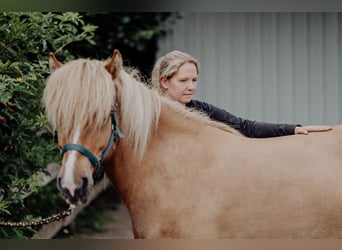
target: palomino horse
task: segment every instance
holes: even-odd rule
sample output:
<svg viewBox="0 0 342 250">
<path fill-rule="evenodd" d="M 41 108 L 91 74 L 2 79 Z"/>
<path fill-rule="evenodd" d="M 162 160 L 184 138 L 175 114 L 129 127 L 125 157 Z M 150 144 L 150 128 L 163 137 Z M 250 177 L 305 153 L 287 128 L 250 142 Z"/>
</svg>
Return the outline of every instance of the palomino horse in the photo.
<svg viewBox="0 0 342 250">
<path fill-rule="evenodd" d="M 43 98 L 48 118 L 58 135 L 58 142 L 62 150 L 62 164 L 58 179 L 58 186 L 67 201 L 74 204 L 85 202 L 95 180 L 101 177 L 101 167 L 118 190 L 130 214 L 135 238 L 342 238 L 342 140 L 342 126 L 337 126 L 330 132 L 312 134 L 305 136 L 289 136 L 265 139 L 245 138 L 227 126 L 211 121 L 207 117 L 163 97 L 123 69 L 121 54 L 116 49 L 112 58 L 107 61 L 80 59 L 69 62 L 64 65 L 57 61 L 54 55 L 50 53 L 50 67 L 53 72 L 48 78 Z"/>
</svg>

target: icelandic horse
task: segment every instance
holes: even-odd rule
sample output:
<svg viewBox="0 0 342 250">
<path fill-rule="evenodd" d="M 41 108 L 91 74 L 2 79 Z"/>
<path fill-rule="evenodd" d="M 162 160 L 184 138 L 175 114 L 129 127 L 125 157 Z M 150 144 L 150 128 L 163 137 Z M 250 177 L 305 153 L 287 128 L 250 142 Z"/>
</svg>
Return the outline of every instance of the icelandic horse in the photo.
<svg viewBox="0 0 342 250">
<path fill-rule="evenodd" d="M 49 59 L 51 72 L 47 80 L 43 96 L 47 118 L 57 133 L 59 145 L 62 149 L 62 159 L 57 184 L 66 201 L 73 204 L 84 203 L 95 182 L 103 176 L 103 171 L 117 189 L 130 214 L 134 238 L 202 238 L 206 239 L 231 238 L 342 238 L 342 162 L 342 125 L 335 126 L 331 132 L 313 133 L 306 136 L 290 136 L 262 139 L 246 138 L 230 127 L 211 120 L 206 116 L 183 106 L 160 95 L 124 68 L 120 52 L 115 50 L 112 57 L 105 61 L 85 59 L 81 58 L 62 65 L 51 52 Z"/>
</svg>

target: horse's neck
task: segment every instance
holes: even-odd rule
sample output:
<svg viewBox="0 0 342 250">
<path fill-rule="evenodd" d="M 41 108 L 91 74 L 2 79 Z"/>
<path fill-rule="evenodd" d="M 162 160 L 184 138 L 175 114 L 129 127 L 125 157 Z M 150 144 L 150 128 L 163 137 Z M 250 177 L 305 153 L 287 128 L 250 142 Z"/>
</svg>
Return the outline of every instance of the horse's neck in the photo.
<svg viewBox="0 0 342 250">
<path fill-rule="evenodd" d="M 109 177 L 114 183 L 126 205 L 132 218 L 133 224 L 145 224 L 140 220 L 153 220 L 155 211 L 152 209 L 158 209 L 164 206 L 165 199 L 159 197 L 165 197 L 165 193 L 169 185 L 173 185 L 168 178 L 174 175 L 175 171 L 182 167 L 179 163 L 173 156 L 175 150 L 182 150 L 182 154 L 190 153 L 192 142 L 198 135 L 198 131 L 202 130 L 201 125 L 190 119 L 184 118 L 183 114 L 176 111 L 169 105 L 162 104 L 158 125 L 152 128 L 150 140 L 143 159 L 139 161 L 138 157 L 134 156 L 131 149 L 133 144 L 126 140 L 129 138 L 124 138 L 119 142 L 115 151 L 115 156 L 111 166 L 108 166 L 108 171 Z M 122 131 L 125 134 L 123 126 Z"/>
<path fill-rule="evenodd" d="M 168 167 L 174 164 L 173 171 L 180 167 L 176 160 L 173 164 L 174 159 L 173 152 L 181 150 L 180 154 L 185 156 L 192 153 L 194 145 L 206 145 L 206 140 L 214 130 L 223 133 L 227 133 L 219 128 L 209 126 L 206 118 L 193 116 L 193 114 L 189 114 L 182 112 L 182 108 L 175 108 L 168 103 L 163 103 L 161 107 L 161 111 L 158 124 L 152 128 L 150 139 L 143 158 L 141 161 L 132 153 L 132 143 L 128 141 L 124 142 L 125 138 L 120 142 L 115 153 L 115 161 L 113 169 L 116 183 L 122 195 L 130 195 L 138 193 L 136 189 L 143 188 L 145 180 L 151 178 L 159 178 L 165 175 Z M 133 196 L 126 198 L 128 199 L 134 198 Z"/>
</svg>

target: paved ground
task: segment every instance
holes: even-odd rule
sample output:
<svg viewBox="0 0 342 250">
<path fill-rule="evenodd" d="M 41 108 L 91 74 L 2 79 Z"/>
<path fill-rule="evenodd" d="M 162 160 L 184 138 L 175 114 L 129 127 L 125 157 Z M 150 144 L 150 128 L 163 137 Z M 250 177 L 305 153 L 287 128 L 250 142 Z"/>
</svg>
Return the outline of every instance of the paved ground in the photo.
<svg viewBox="0 0 342 250">
<path fill-rule="evenodd" d="M 108 218 L 114 218 L 106 223 L 102 232 L 95 232 L 91 231 L 83 230 L 75 235 L 75 238 L 90 239 L 133 239 L 133 234 L 131 228 L 131 224 L 129 214 L 125 206 L 122 203 L 117 210 L 106 210 L 105 213 Z"/>
</svg>

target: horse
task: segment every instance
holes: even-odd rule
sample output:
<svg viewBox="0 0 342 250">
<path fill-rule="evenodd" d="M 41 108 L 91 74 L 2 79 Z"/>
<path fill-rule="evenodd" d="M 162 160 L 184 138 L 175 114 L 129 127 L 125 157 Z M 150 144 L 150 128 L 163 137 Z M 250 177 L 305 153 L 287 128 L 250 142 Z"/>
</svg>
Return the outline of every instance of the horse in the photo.
<svg viewBox="0 0 342 250">
<path fill-rule="evenodd" d="M 188 108 L 161 95 L 124 66 L 121 53 L 115 49 L 112 57 L 106 60 L 80 58 L 61 64 L 51 52 L 49 56 L 50 74 L 47 79 L 42 99 L 45 106 L 46 115 L 57 135 L 62 154 L 61 167 L 57 180 L 57 186 L 67 203 L 79 205 L 86 202 L 90 191 L 105 174 L 119 193 L 130 214 L 134 238 L 158 239 L 162 238 L 183 239 L 256 238 L 289 238 L 342 238 L 342 125 L 335 125 L 332 131 L 299 136 L 294 135 L 273 138 L 257 139 L 245 137 L 229 126 L 211 120 L 205 115 Z"/>
</svg>

